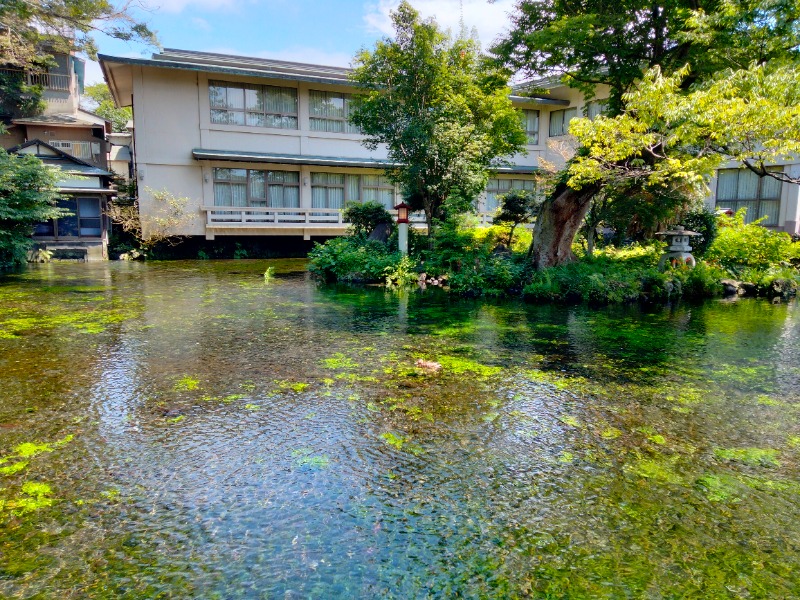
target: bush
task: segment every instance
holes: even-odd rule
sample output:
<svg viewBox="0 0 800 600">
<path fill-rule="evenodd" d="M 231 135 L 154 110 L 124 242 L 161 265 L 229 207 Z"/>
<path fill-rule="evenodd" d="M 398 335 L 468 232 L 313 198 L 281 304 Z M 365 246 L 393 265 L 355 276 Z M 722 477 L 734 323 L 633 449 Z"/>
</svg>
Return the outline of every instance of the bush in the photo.
<svg viewBox="0 0 800 600">
<path fill-rule="evenodd" d="M 391 251 L 387 245 L 376 241 L 369 241 L 360 236 L 334 238 L 327 241 L 324 245 L 316 244 L 309 254 L 309 271 L 315 276 L 326 281 L 361 282 L 380 282 L 384 281 L 387 269 L 396 267 L 401 259 L 400 252 Z"/>
<path fill-rule="evenodd" d="M 779 266 L 781 262 L 788 262 L 800 254 L 800 246 L 794 243 L 788 234 L 769 230 L 759 224 L 761 220 L 748 224 L 744 223 L 745 209 L 740 209 L 733 217 L 719 216 L 720 227 L 718 235 L 708 250 L 706 258 L 717 263 L 737 275 L 745 268 L 764 270 Z"/>
<path fill-rule="evenodd" d="M 366 202 L 364 203 L 350 203 L 345 209 L 343 215 L 344 220 L 350 223 L 351 228 L 354 235 L 368 236 L 378 225 L 385 224 L 393 225 L 394 223 L 392 216 L 384 207 L 383 205 L 376 202 Z"/>
<path fill-rule="evenodd" d="M 718 235 L 718 219 L 716 213 L 704 207 L 703 209 L 687 213 L 680 222 L 687 230 L 697 232 L 702 236 L 693 238 L 691 244 L 693 248 L 693 254 L 698 257 L 704 256 L 707 251 Z"/>
</svg>

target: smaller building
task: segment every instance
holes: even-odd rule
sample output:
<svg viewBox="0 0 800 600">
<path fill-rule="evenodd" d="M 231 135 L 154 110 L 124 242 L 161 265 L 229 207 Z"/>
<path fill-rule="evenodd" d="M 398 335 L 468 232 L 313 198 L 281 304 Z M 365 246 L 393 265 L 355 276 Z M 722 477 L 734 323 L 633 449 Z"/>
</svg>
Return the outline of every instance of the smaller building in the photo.
<svg viewBox="0 0 800 600">
<path fill-rule="evenodd" d="M 37 138 L 10 149 L 10 153 L 35 155 L 45 164 L 57 167 L 61 172 L 57 187 L 62 196 L 58 203 L 59 207 L 70 211 L 69 215 L 38 224 L 33 235 L 37 247 L 53 252 L 54 257 L 80 259 L 89 261 L 107 259 L 109 225 L 106 209 L 108 198 L 116 193 L 110 186 L 112 173 L 73 156 Z"/>
</svg>

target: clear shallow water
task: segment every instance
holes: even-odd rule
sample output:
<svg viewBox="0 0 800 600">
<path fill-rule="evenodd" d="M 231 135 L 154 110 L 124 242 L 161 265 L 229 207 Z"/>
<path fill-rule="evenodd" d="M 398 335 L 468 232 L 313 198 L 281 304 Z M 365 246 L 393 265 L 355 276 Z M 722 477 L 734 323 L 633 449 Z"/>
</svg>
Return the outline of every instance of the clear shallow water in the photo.
<svg viewBox="0 0 800 600">
<path fill-rule="evenodd" d="M 0 596 L 14 598 L 361 598 L 476 597 L 605 598 L 800 598 L 800 423 L 800 308 L 749 300 L 643 311 L 629 307 L 602 310 L 463 301 L 442 295 L 316 286 L 298 261 L 233 261 L 154 264 L 46 265 L 0 281 L 0 458 Z M 438 375 L 414 367 L 418 358 L 442 363 Z M 266 283 L 261 274 L 271 264 L 277 275 Z M 50 486 L 38 495 L 31 482 Z"/>
</svg>

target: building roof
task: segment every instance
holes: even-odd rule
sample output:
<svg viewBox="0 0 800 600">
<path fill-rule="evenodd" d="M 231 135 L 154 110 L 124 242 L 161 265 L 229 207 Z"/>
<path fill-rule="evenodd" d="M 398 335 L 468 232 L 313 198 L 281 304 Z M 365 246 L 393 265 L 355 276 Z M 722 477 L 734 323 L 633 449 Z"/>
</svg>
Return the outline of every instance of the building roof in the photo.
<svg viewBox="0 0 800 600">
<path fill-rule="evenodd" d="M 73 173 L 80 176 L 104 176 L 111 177 L 113 174 L 109 172 L 73 156 L 38 139 L 34 139 L 14 147 L 8 149 L 8 153 L 20 153 L 20 151 L 36 146 L 34 156 L 52 165 L 56 166 L 66 173 Z"/>
<path fill-rule="evenodd" d="M 191 153 L 196 160 L 247 162 L 292 165 L 305 165 L 335 167 L 363 168 L 384 169 L 396 166 L 398 164 L 384 159 L 297 155 L 293 154 L 236 151 L 195 148 Z M 537 171 L 536 167 L 512 165 L 493 166 L 492 171 L 500 173 L 532 173 Z"/>
<path fill-rule="evenodd" d="M 103 124 L 81 119 L 73 114 L 53 114 L 13 119 L 12 123 L 19 125 L 45 125 L 59 127 L 66 127 L 89 128 L 103 127 Z"/>
<path fill-rule="evenodd" d="M 164 49 L 162 53 L 153 54 L 151 59 L 109 56 L 102 54 L 98 56 L 104 75 L 118 107 L 131 105 L 131 84 L 128 80 L 129 74 L 124 70 L 125 66 L 142 66 L 254 77 L 328 84 L 342 84 L 349 85 L 348 76 L 350 69 L 346 68 L 241 56 L 173 49 Z"/>
<path fill-rule="evenodd" d="M 115 102 L 119 106 L 129 106 L 132 102 L 132 75 L 128 66 L 139 66 L 185 70 L 201 72 L 327 84 L 354 86 L 349 80 L 350 68 L 276 60 L 272 59 L 174 49 L 167 48 L 160 53 L 153 54 L 151 58 L 120 57 L 100 54 L 98 57 L 105 79 L 108 84 Z M 539 98 L 518 96 L 511 96 L 514 101 L 561 105 L 563 101 L 544 97 Z M 520 91 L 529 88 L 520 86 Z"/>
</svg>

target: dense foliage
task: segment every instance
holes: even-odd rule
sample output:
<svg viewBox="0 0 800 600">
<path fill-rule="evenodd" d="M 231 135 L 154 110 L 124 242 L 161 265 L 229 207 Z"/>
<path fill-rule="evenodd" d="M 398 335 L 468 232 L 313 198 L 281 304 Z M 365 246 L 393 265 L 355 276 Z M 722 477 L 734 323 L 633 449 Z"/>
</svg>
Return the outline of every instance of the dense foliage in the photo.
<svg viewBox="0 0 800 600">
<path fill-rule="evenodd" d="M 640 301 L 653 302 L 712 297 L 733 292 L 724 285 L 732 278 L 746 282 L 741 292 L 769 297 L 794 295 L 800 286 L 800 242 L 793 242 L 787 234 L 770 231 L 756 224 L 745 225 L 743 213 L 731 218 L 721 216 L 718 236 L 716 220 L 709 222 L 710 212 L 687 214 L 684 223 L 695 223 L 711 243 L 704 261 L 699 259 L 696 268 L 680 266 L 661 271 L 658 266 L 665 244 L 661 242 L 634 244 L 621 248 L 610 246 L 589 255 L 576 249 L 580 259 L 571 263 L 536 271 L 531 269 L 526 255 L 532 235 L 528 229 L 521 229 L 511 248 L 506 248 L 507 230 L 506 226 L 476 227 L 466 218 L 448 219 L 436 231 L 427 245 L 414 234 L 410 257 L 402 258 L 396 250 L 396 238 L 386 242 L 368 241 L 364 235 L 333 239 L 323 245 L 317 245 L 310 255 L 310 271 L 319 278 L 328 281 L 361 282 L 386 282 L 390 285 L 435 282 L 454 293 L 467 296 L 522 296 L 532 302 L 584 302 L 602 304 Z"/>
<path fill-rule="evenodd" d="M 499 159 L 510 157 L 523 148 L 526 140 L 518 114 L 508 97 L 510 91 L 503 78 L 482 65 L 478 48 L 473 40 L 461 38 L 452 40 L 431 21 L 423 21 L 407 2 L 402 2 L 392 15 L 396 37 L 378 42 L 372 51 L 365 50 L 357 55 L 351 80 L 361 89 L 350 120 L 367 136 L 364 143 L 370 150 L 385 144 L 390 163 L 389 176 L 400 185 L 404 196 L 413 208 L 424 211 L 429 230 L 448 213 L 461 212 L 472 207 L 473 199 L 485 188 L 490 168 Z"/>
<path fill-rule="evenodd" d="M 588 98 L 609 92 L 606 117 L 573 120 L 569 131 L 577 137 L 579 149 L 574 160 L 543 205 L 531 254 L 535 268 L 543 268 L 572 260 L 571 244 L 594 200 L 636 197 L 619 193 L 619 186 L 670 190 L 665 198 L 674 198 L 676 190 L 689 198 L 703 195 L 710 173 L 726 160 L 736 161 L 762 176 L 777 176 L 765 166 L 798 151 L 798 110 L 800 30 L 797 26 L 800 7 L 794 0 L 733 0 L 726 2 L 675 0 L 664 5 L 635 0 L 617 5 L 598 1 L 566 3 L 555 0 L 524 0 L 517 5 L 511 32 L 493 49 L 498 60 L 511 69 L 531 77 L 555 77 L 583 91 Z M 636 204 L 617 214 L 640 218 L 648 203 L 660 203 L 664 196 L 643 193 Z"/>
<path fill-rule="evenodd" d="M 353 202 L 346 207 L 343 214 L 344 220 L 349 223 L 352 231 L 355 235 L 364 235 L 368 236 L 374 229 L 380 225 L 395 225 L 392 216 L 385 208 L 382 204 L 375 202 L 367 202 L 361 203 Z"/>
<path fill-rule="evenodd" d="M 636 246 L 620 250 L 611 248 L 599 251 L 594 257 L 587 257 L 572 263 L 535 272 L 530 282 L 524 289 L 524 297 L 530 301 L 586 302 L 596 304 L 642 301 L 660 302 L 682 298 L 706 298 L 722 294 L 720 280 L 726 276 L 721 269 L 700 262 L 694 270 L 685 267 L 660 271 L 657 266 L 661 253 L 660 245 L 650 246 Z"/>
<path fill-rule="evenodd" d="M 132 118 L 132 107 L 117 107 L 113 100 L 108 86 L 104 82 L 86 86 L 83 98 L 88 100 L 91 104 L 88 108 L 100 116 L 111 121 L 113 132 L 123 132 L 127 131 L 127 124 Z"/>
<path fill-rule="evenodd" d="M 34 156 L 10 154 L 0 148 L 0 271 L 18 267 L 25 262 L 27 253 L 32 245 L 31 234 L 36 223 L 60 216 L 64 212 L 55 206 L 57 197 L 55 169 L 46 166 Z"/>
<path fill-rule="evenodd" d="M 794 242 L 788 234 L 769 230 L 756 222 L 745 224 L 745 209 L 741 209 L 733 216 L 721 216 L 719 232 L 706 254 L 707 259 L 718 263 L 735 274 L 739 274 L 745 269 L 766 270 L 776 267 L 786 266 L 794 260 L 800 262 L 800 243 Z"/>
<path fill-rule="evenodd" d="M 361 283 L 384 281 L 387 275 L 387 269 L 393 269 L 399 264 L 401 257 L 399 251 L 391 249 L 389 245 L 378 241 L 369 241 L 362 234 L 353 236 L 333 238 L 324 244 L 317 244 L 309 254 L 309 271 L 321 280 Z"/>
</svg>

